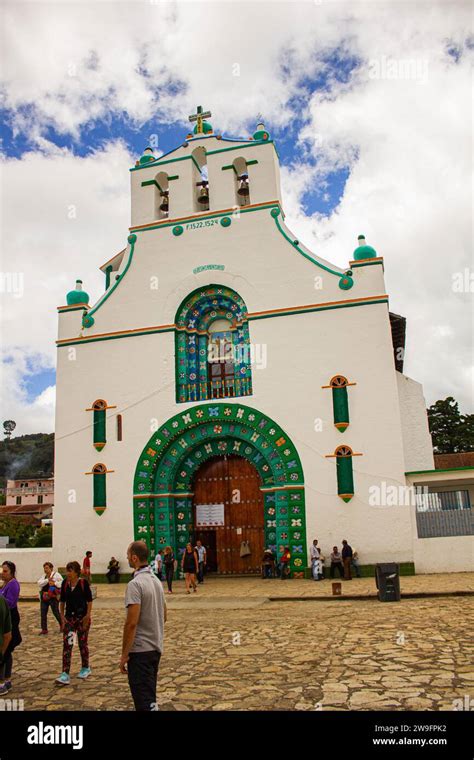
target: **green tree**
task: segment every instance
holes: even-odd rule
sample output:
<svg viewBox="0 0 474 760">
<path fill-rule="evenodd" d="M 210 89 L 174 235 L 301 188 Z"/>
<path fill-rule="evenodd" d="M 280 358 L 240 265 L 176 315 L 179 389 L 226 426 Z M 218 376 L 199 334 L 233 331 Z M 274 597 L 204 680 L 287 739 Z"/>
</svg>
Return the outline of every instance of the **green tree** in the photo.
<svg viewBox="0 0 474 760">
<path fill-rule="evenodd" d="M 51 526 L 43 526 L 37 530 L 35 535 L 30 540 L 31 546 L 36 547 L 52 547 L 52 530 Z"/>
<path fill-rule="evenodd" d="M 9 536 L 11 543 L 15 543 L 15 546 L 19 548 L 24 548 L 31 547 L 30 539 L 34 536 L 36 530 L 33 524 L 27 522 L 20 518 L 5 516 L 0 519 L 0 535 L 5 536 Z"/>
<path fill-rule="evenodd" d="M 474 451 L 474 415 L 462 415 L 459 410 L 459 405 L 452 396 L 443 400 L 439 400 L 428 408 L 429 429 L 432 435 L 434 453 L 453 453 Z"/>
</svg>

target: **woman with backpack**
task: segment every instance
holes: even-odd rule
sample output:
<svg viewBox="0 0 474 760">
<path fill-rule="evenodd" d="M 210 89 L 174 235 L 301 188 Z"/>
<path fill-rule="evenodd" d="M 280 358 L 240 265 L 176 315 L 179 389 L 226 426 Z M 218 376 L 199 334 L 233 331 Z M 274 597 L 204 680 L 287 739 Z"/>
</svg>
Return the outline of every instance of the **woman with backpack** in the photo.
<svg viewBox="0 0 474 760">
<path fill-rule="evenodd" d="M 74 633 L 76 633 L 81 657 L 82 668 L 77 677 L 85 680 L 90 674 L 89 660 L 88 637 L 91 621 L 92 597 L 91 589 L 88 580 L 80 578 L 81 568 L 77 561 L 67 563 L 66 569 L 66 578 L 63 582 L 61 588 L 60 603 L 61 629 L 63 633 L 63 671 L 56 681 L 59 685 L 70 685 L 70 670 Z"/>
<path fill-rule="evenodd" d="M 166 580 L 168 588 L 168 594 L 172 594 L 172 585 L 173 577 L 175 570 L 175 560 L 173 552 L 171 546 L 166 546 L 164 550 L 163 558 L 163 562 L 165 569 Z"/>
<path fill-rule="evenodd" d="M 20 593 L 20 585 L 16 577 L 16 567 L 14 563 L 10 561 L 4 561 L 1 567 L 1 579 L 4 583 L 0 589 L 0 594 L 4 599 L 9 609 L 11 618 L 11 630 L 12 636 L 7 648 L 4 653 L 0 668 L 0 697 L 11 690 L 12 686 L 11 680 L 13 663 L 13 651 L 22 642 L 22 638 L 19 627 L 20 619 L 18 608 L 18 601 Z"/>
</svg>

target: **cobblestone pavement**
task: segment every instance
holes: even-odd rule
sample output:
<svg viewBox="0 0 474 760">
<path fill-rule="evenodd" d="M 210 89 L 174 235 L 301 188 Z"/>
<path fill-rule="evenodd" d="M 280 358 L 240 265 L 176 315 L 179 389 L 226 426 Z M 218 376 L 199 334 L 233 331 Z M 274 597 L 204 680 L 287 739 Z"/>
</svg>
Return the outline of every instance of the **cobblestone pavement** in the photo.
<svg viewBox="0 0 474 760">
<path fill-rule="evenodd" d="M 376 600 L 328 600 L 321 603 L 307 601 L 308 595 L 330 595 L 330 583 L 263 581 L 259 579 L 208 579 L 195 595 L 185 596 L 183 582 L 175 583 L 176 595 L 167 597 L 169 616 L 166 626 L 165 645 L 158 681 L 158 702 L 161 710 L 348 710 L 454 710 L 455 699 L 474 706 L 474 685 L 472 620 L 474 601 L 472 597 L 404 599 L 399 603 L 382 604 Z M 14 688 L 9 696 L 23 699 L 25 710 L 128 710 L 133 709 L 126 678 L 118 671 L 124 615 L 124 586 L 99 586 L 90 637 L 92 675 L 84 683 L 74 677 L 80 669 L 79 651 L 74 647 L 71 687 L 56 687 L 54 680 L 61 670 L 61 638 L 51 615 L 49 636 L 38 637 L 39 609 L 36 603 L 21 603 L 23 644 L 15 651 Z M 464 573 L 450 576 L 419 576 L 402 578 L 402 591 L 473 590 L 473 575 Z M 374 593 L 373 579 L 360 579 L 350 583 L 351 593 Z M 306 601 L 268 601 L 268 596 L 301 595 Z M 28 584 L 23 585 L 23 593 L 28 593 Z"/>
</svg>

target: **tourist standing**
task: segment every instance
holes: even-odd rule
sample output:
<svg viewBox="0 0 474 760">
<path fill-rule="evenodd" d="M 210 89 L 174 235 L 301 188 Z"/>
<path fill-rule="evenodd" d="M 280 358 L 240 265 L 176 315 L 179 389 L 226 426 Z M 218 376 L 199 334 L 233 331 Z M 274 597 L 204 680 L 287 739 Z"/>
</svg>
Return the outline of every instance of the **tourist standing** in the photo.
<svg viewBox="0 0 474 760">
<path fill-rule="evenodd" d="M 331 563 L 330 568 L 330 577 L 334 578 L 336 568 L 338 571 L 340 579 L 344 577 L 344 569 L 343 565 L 342 556 L 338 550 L 338 546 L 334 546 L 330 558 Z"/>
<path fill-rule="evenodd" d="M 119 570 L 120 564 L 116 558 L 112 556 L 108 564 L 108 570 L 106 574 L 109 583 L 115 583 L 119 582 Z"/>
<path fill-rule="evenodd" d="M 207 561 L 207 552 L 200 539 L 195 547 L 198 554 L 198 572 L 197 577 L 200 584 L 204 582 L 204 574 Z"/>
<path fill-rule="evenodd" d="M 313 580 L 319 581 L 324 579 L 323 572 L 323 564 L 321 556 L 321 552 L 318 546 L 318 540 L 314 539 L 311 547 L 310 554 L 312 572 Z"/>
<path fill-rule="evenodd" d="M 361 578 L 360 565 L 359 561 L 358 552 L 352 548 L 352 552 L 351 569 L 354 568 L 355 572 L 357 578 Z"/>
<path fill-rule="evenodd" d="M 122 656 L 120 662 L 120 671 L 128 675 L 128 681 L 136 711 L 152 711 L 157 709 L 156 696 L 156 687 L 159 664 L 163 648 L 164 626 L 167 615 L 162 584 L 154 575 L 148 563 L 148 547 L 144 541 L 135 541 L 128 547 L 127 556 L 129 564 L 134 570 L 133 578 L 128 582 L 125 598 L 127 613 L 123 634 Z"/>
<path fill-rule="evenodd" d="M 8 686 L 5 682 L 4 667 L 4 655 L 12 639 L 12 628 L 10 611 L 8 605 L 3 596 L 0 595 L 0 696 L 7 694 L 11 688 L 11 681 L 8 682 Z"/>
<path fill-rule="evenodd" d="M 40 590 L 40 616 L 41 626 L 40 635 L 47 635 L 48 631 L 47 622 L 48 609 L 50 608 L 59 625 L 59 629 L 61 629 L 61 619 L 59 611 L 59 598 L 63 577 L 59 572 L 55 572 L 52 562 L 46 562 L 43 566 L 44 573 L 37 582 Z"/>
<path fill-rule="evenodd" d="M 348 544 L 347 540 L 342 540 L 342 558 L 344 570 L 344 580 L 352 580 L 351 570 L 352 554 L 353 554 L 351 546 Z"/>
<path fill-rule="evenodd" d="M 2 569 L 1 578 L 3 582 L 0 592 L 9 608 L 11 620 L 11 631 L 12 635 L 3 655 L 3 662 L 0 674 L 0 680 L 4 684 L 8 692 L 12 687 L 13 652 L 15 648 L 21 644 L 22 638 L 20 631 L 20 617 L 18 609 L 18 603 L 20 592 L 20 585 L 16 577 L 16 567 L 14 563 L 6 560 L 2 565 Z"/>
<path fill-rule="evenodd" d="M 162 550 L 159 550 L 155 557 L 153 570 L 157 578 L 161 581 L 162 581 L 162 571 L 163 565 Z"/>
<path fill-rule="evenodd" d="M 74 639 L 74 633 L 76 633 L 82 664 L 78 677 L 85 680 L 90 674 L 89 659 L 88 636 L 91 623 L 92 595 L 88 579 L 80 578 L 81 568 L 77 560 L 67 563 L 66 570 L 66 578 L 61 585 L 60 609 L 63 637 L 63 671 L 55 681 L 61 685 L 70 685 L 70 675 L 71 658 Z"/>
<path fill-rule="evenodd" d="M 198 562 L 198 553 L 193 547 L 191 543 L 188 543 L 182 557 L 182 561 L 181 563 L 182 569 L 185 575 L 186 589 L 186 593 L 190 595 L 190 587 L 192 586 L 195 593 L 197 590 L 196 577 L 199 569 Z"/>
<path fill-rule="evenodd" d="M 91 582 L 91 563 L 92 551 L 86 551 L 86 554 L 84 560 L 83 559 L 82 574 L 83 578 L 88 581 L 89 585 Z"/>
<path fill-rule="evenodd" d="M 175 558 L 171 546 L 166 546 L 164 552 L 163 558 L 163 562 L 165 569 L 165 574 L 168 590 L 168 594 L 172 594 L 172 586 L 173 578 L 175 570 Z"/>
</svg>

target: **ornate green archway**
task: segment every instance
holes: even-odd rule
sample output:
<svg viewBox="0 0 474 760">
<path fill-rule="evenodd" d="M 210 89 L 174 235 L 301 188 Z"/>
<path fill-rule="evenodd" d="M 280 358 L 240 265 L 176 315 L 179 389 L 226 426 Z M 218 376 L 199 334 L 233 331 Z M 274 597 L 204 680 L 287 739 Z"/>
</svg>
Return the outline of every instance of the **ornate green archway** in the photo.
<svg viewBox="0 0 474 760">
<path fill-rule="evenodd" d="M 255 466 L 260 475 L 264 500 L 265 543 L 281 554 L 282 547 L 288 545 L 292 554 L 291 567 L 293 574 L 303 572 L 307 564 L 303 469 L 296 448 L 284 430 L 266 415 L 250 407 L 233 403 L 218 402 L 194 406 L 172 417 L 153 434 L 140 456 L 134 478 L 134 538 L 146 540 L 152 555 L 166 545 L 171 545 L 177 557 L 183 552 L 193 530 L 192 485 L 195 472 L 208 458 L 230 454 L 242 456 Z"/>
</svg>

